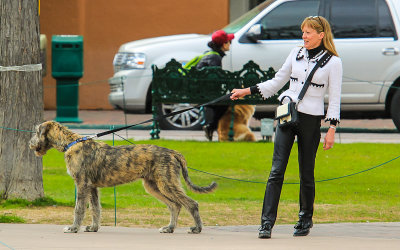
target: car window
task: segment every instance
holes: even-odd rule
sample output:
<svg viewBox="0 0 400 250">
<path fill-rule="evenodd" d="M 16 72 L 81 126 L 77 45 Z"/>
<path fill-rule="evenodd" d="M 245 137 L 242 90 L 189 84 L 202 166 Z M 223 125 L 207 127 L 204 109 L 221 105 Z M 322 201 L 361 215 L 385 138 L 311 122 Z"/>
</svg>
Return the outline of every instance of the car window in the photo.
<svg viewBox="0 0 400 250">
<path fill-rule="evenodd" d="M 262 3 L 243 15 L 222 29 L 226 32 L 229 33 L 235 33 L 239 30 L 244 26 L 256 16 L 266 8 L 274 2 L 277 0 L 269 0 Z"/>
<path fill-rule="evenodd" d="M 260 20 L 259 24 L 260 23 L 262 27 L 262 33 L 259 39 L 262 40 L 271 40 L 294 39 L 301 39 L 302 33 L 300 26 L 305 17 L 318 15 L 320 0 L 306 0 L 304 1 L 299 1 L 287 2 L 283 3 L 277 7 Z"/>
<path fill-rule="evenodd" d="M 384 37 L 394 37 L 394 32 L 393 25 L 389 10 L 384 0 L 354 0 L 350 1 L 346 0 L 331 0 L 330 17 L 330 21 L 335 39 L 336 38 L 361 38 Z"/>
<path fill-rule="evenodd" d="M 381 37 L 393 37 L 397 36 L 395 32 L 394 25 L 389 8 L 384 0 L 379 0 L 378 3 L 378 17 L 379 31 L 378 36 Z"/>
</svg>

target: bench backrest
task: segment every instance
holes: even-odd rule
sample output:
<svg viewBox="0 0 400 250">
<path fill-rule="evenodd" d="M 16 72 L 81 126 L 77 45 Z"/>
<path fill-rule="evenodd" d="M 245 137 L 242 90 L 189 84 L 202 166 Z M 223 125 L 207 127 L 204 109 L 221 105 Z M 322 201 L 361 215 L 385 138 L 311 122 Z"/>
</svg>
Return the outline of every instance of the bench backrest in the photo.
<svg viewBox="0 0 400 250">
<path fill-rule="evenodd" d="M 198 104 L 207 102 L 229 93 L 234 88 L 240 88 L 249 87 L 266 80 L 270 79 L 275 75 L 275 71 L 271 67 L 266 71 L 261 70 L 258 65 L 251 61 L 244 65 L 242 70 L 233 72 L 221 69 L 220 67 L 206 67 L 199 70 L 195 68 L 188 70 L 184 69 L 180 63 L 173 59 L 165 65 L 165 67 L 160 69 L 155 65 L 152 66 L 153 73 L 152 92 L 153 105 L 161 103 L 194 103 Z M 246 96 L 243 100 L 235 101 L 235 104 L 264 104 L 267 102 L 259 95 Z M 276 97 L 268 99 L 268 103 L 278 103 Z"/>
</svg>

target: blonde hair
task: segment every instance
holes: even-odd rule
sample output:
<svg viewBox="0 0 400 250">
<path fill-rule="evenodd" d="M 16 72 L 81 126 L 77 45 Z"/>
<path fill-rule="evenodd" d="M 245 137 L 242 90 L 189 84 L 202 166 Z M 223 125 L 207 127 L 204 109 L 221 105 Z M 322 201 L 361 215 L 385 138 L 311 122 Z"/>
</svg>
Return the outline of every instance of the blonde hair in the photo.
<svg viewBox="0 0 400 250">
<path fill-rule="evenodd" d="M 319 33 L 324 32 L 324 36 L 322 40 L 324 46 L 327 51 L 332 55 L 338 56 L 333 40 L 333 36 L 329 22 L 323 17 L 321 16 L 311 16 L 305 18 L 301 25 L 301 27 L 302 31 L 304 27 L 307 26 L 315 30 Z"/>
</svg>

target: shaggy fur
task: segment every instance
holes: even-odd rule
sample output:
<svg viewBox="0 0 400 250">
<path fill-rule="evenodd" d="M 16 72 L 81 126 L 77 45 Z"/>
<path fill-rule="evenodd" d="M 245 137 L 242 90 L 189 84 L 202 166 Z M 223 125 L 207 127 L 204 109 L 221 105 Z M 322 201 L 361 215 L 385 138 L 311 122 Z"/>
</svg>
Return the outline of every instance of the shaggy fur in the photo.
<svg viewBox="0 0 400 250">
<path fill-rule="evenodd" d="M 255 111 L 255 105 L 234 105 L 234 123 L 233 127 L 234 135 L 234 141 L 256 141 L 254 134 L 251 131 L 249 127 L 249 122 Z M 218 126 L 218 135 L 219 141 L 229 141 L 229 132 L 232 114 L 232 109 L 230 106 L 228 109 L 219 121 Z"/>
<path fill-rule="evenodd" d="M 68 173 L 74 179 L 77 190 L 77 199 L 75 207 L 73 224 L 65 228 L 64 232 L 75 233 L 79 231 L 85 212 L 86 206 L 89 199 L 92 211 L 92 225 L 85 227 L 87 232 L 97 232 L 100 225 L 100 203 L 98 187 L 109 187 L 142 179 L 145 190 L 167 205 L 171 214 L 169 225 L 159 229 L 161 233 L 173 233 L 176 226 L 179 213 L 182 206 L 188 210 L 195 221 L 195 226 L 190 228 L 189 233 L 200 233 L 202 229 L 202 222 L 199 214 L 198 203 L 187 196 L 181 186 L 180 177 L 181 172 L 189 188 L 195 192 L 206 193 L 213 191 L 217 186 L 215 182 L 207 187 L 200 187 L 193 184 L 189 178 L 185 160 L 182 154 L 176 151 L 152 145 L 110 146 L 104 143 L 92 140 L 88 140 L 74 145 L 65 152 L 65 160 Z M 30 141 L 30 147 L 37 156 L 44 156 L 49 149 L 54 148 L 63 153 L 65 146 L 82 137 L 56 122 L 48 121 L 36 126 L 36 133 Z"/>
</svg>

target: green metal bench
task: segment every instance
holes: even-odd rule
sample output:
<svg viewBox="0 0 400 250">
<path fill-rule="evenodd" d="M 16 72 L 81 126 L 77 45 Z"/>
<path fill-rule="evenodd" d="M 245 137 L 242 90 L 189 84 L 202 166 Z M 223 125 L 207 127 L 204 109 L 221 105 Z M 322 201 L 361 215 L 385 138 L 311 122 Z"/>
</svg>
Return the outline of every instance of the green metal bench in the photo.
<svg viewBox="0 0 400 250">
<path fill-rule="evenodd" d="M 275 71 L 271 67 L 266 71 L 261 70 L 259 66 L 252 61 L 250 61 L 244 65 L 242 70 L 233 72 L 224 70 L 219 67 L 207 67 L 200 70 L 193 68 L 189 70 L 183 69 L 180 63 L 173 59 L 164 67 L 159 69 L 156 65 L 152 65 L 153 74 L 152 89 L 152 108 L 153 118 L 157 117 L 158 112 L 157 108 L 162 103 L 166 104 L 181 103 L 200 104 L 205 103 L 227 94 L 234 88 L 243 88 L 252 86 L 260 82 L 270 79 L 275 75 Z M 249 95 L 242 99 L 235 101 L 230 101 L 220 102 L 220 104 L 231 105 L 233 109 L 234 105 L 241 104 L 264 104 L 267 102 L 259 95 Z M 154 120 L 150 134 L 152 139 L 159 139 L 160 130 L 158 121 Z M 233 140 L 233 115 L 232 117 L 231 127 L 229 135 L 230 139 Z M 278 103 L 276 96 L 268 99 L 268 103 Z"/>
</svg>

